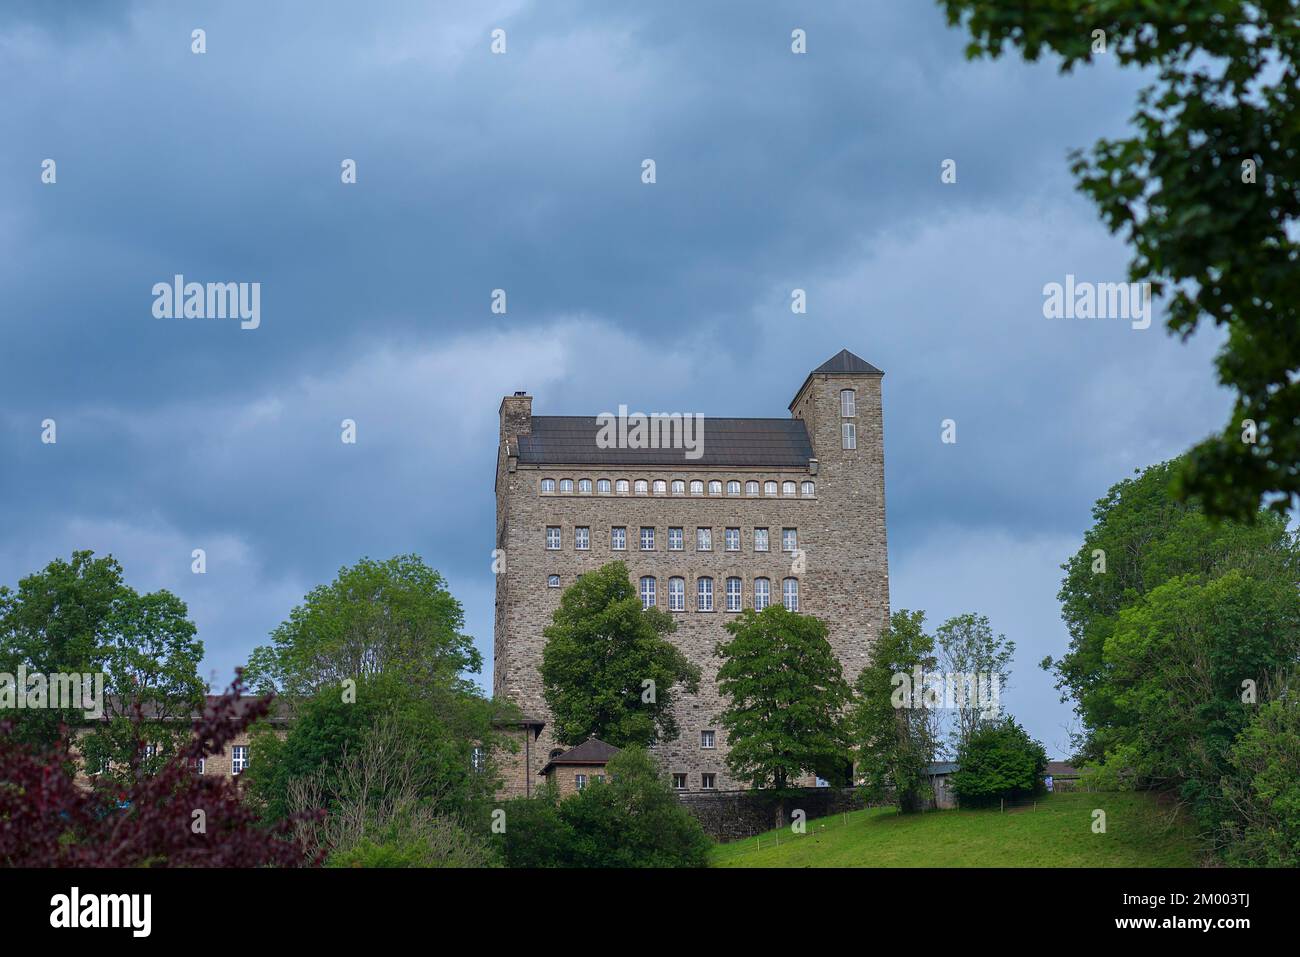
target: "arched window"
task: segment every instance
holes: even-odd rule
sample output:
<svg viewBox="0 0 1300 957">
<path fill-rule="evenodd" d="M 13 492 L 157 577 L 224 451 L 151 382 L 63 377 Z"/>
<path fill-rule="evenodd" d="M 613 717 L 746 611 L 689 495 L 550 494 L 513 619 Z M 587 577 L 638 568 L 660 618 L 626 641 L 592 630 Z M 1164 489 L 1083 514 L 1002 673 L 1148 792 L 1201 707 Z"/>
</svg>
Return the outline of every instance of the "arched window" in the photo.
<svg viewBox="0 0 1300 957">
<path fill-rule="evenodd" d="M 722 482 L 717 480 L 713 480 L 709 482 L 708 491 L 709 489 L 709 495 L 722 495 Z"/>
<path fill-rule="evenodd" d="M 554 493 L 556 488 L 555 480 L 550 478 L 541 479 L 541 493 Z"/>
<path fill-rule="evenodd" d="M 842 448 L 846 450 L 851 450 L 856 449 L 856 427 L 854 422 L 842 422 Z"/>
<path fill-rule="evenodd" d="M 673 495 L 684 495 L 686 488 L 684 480 L 673 480 L 671 484 L 671 491 Z"/>
<path fill-rule="evenodd" d="M 794 612 L 798 612 L 799 608 L 799 601 L 798 580 L 795 578 L 786 578 L 783 582 L 783 604 L 788 611 Z"/>
<path fill-rule="evenodd" d="M 795 496 L 797 487 L 795 481 L 786 481 L 782 483 L 782 494 L 785 496 Z"/>
<path fill-rule="evenodd" d="M 737 480 L 732 480 L 727 482 L 726 493 L 729 496 L 739 496 L 741 493 L 741 483 Z"/>
<path fill-rule="evenodd" d="M 778 485 L 776 481 L 766 481 L 764 484 L 764 492 L 765 496 L 776 496 Z"/>
<path fill-rule="evenodd" d="M 761 611 L 768 607 L 770 603 L 770 580 L 764 577 L 754 579 L 754 610 Z"/>
<path fill-rule="evenodd" d="M 745 495 L 753 497 L 758 497 L 760 488 L 759 483 L 760 482 L 751 480 L 745 483 Z"/>
<path fill-rule="evenodd" d="M 559 489 L 561 494 L 571 494 L 573 491 L 573 479 L 561 479 L 559 483 Z"/>
<path fill-rule="evenodd" d="M 704 491 L 704 482 L 697 480 L 690 482 L 690 491 L 692 496 L 703 495 Z"/>
<path fill-rule="evenodd" d="M 635 494 L 640 495 L 648 494 L 648 482 L 645 480 L 635 480 L 634 487 Z"/>
<path fill-rule="evenodd" d="M 666 494 L 667 488 L 666 482 L 663 480 L 655 480 L 653 483 L 653 491 L 655 495 L 662 495 Z"/>
<path fill-rule="evenodd" d="M 592 490 L 592 481 L 589 479 L 580 479 L 578 483 L 578 492 L 581 494 L 591 494 Z"/>
<path fill-rule="evenodd" d="M 726 580 L 726 610 L 729 612 L 740 612 L 742 604 L 742 585 L 740 577 L 728 577 Z"/>
<path fill-rule="evenodd" d="M 640 579 L 640 594 L 644 610 L 655 606 L 656 600 L 656 578 L 647 576 Z"/>
<path fill-rule="evenodd" d="M 815 486 L 813 481 L 803 481 L 801 488 L 801 493 L 803 497 L 814 497 L 815 493 Z"/>
<path fill-rule="evenodd" d="M 611 482 L 607 479 L 601 479 L 597 481 L 597 488 L 598 494 L 602 494 L 606 495 L 610 494 L 611 488 Z"/>
<path fill-rule="evenodd" d="M 713 579 L 710 577 L 702 577 L 697 580 L 697 611 L 702 612 L 711 612 L 714 610 L 713 601 Z"/>
<path fill-rule="evenodd" d="M 840 392 L 841 408 L 841 413 L 842 417 L 847 418 L 856 417 L 855 391 L 850 389 L 845 389 Z"/>
<path fill-rule="evenodd" d="M 616 486 L 615 486 L 617 494 L 625 495 L 629 493 L 629 481 L 625 479 L 616 480 Z"/>
<path fill-rule="evenodd" d="M 669 610 L 681 612 L 685 610 L 685 597 L 684 578 L 678 577 L 671 577 L 668 582 L 669 588 Z"/>
</svg>

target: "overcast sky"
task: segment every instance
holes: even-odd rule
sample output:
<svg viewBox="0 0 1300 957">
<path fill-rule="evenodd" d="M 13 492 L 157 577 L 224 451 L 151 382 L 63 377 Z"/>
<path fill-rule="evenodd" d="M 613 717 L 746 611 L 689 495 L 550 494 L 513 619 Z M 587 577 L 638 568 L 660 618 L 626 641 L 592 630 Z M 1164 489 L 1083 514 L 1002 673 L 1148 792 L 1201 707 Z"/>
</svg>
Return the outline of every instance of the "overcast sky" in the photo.
<svg viewBox="0 0 1300 957">
<path fill-rule="evenodd" d="M 79 547 L 117 555 L 136 589 L 170 588 L 187 602 L 207 651 L 204 673 L 220 685 L 309 589 L 361 557 L 417 552 L 447 577 L 491 670 L 496 413 L 501 395 L 527 388 L 537 414 L 591 414 L 625 405 L 731 416 L 781 416 L 807 372 L 844 347 L 883 369 L 892 608 L 925 608 L 932 625 L 964 610 L 984 613 L 1019 646 L 1007 706 L 1059 758 L 1071 715 L 1036 662 L 1067 644 L 1056 598 L 1063 561 L 1080 545 L 1093 502 L 1113 483 L 1219 429 L 1230 403 L 1212 377 L 1213 331 L 1186 343 L 1117 320 L 1045 320 L 1044 283 L 1124 281 L 1127 251 L 1072 186 L 1067 151 L 1125 131 L 1139 78 L 1103 64 L 1063 78 L 1051 63 L 969 62 L 934 2 L 672 2 L 84 3 L 51 10 L 33 0 L 0 13 L 0 584 L 10 583 Z M 152 287 L 178 273 L 197 281 L 261 282 L 261 325 L 154 318 Z M 791 289 L 807 289 L 808 314 L 791 314 Z M 207 549 L 207 575 L 191 575 L 191 551 Z M 490 313 L 492 289 L 507 290 L 508 314 Z M 357 444 L 340 442 L 341 419 L 357 421 Z M 942 419 L 957 420 L 957 444 L 940 442 Z M 807 31 L 807 54 L 791 53 L 792 29 Z M 342 160 L 356 160 L 357 184 L 340 183 Z M 44 419 L 57 421 L 57 444 L 40 442 Z M 940 182 L 943 160 L 957 161 L 957 183 Z M 656 160 L 657 183 L 641 183 L 643 159 Z M 44 159 L 57 161 L 57 183 L 40 182 Z M 495 28 L 506 30 L 506 54 L 489 50 Z M 194 29 L 206 30 L 206 54 L 191 52 Z"/>
</svg>

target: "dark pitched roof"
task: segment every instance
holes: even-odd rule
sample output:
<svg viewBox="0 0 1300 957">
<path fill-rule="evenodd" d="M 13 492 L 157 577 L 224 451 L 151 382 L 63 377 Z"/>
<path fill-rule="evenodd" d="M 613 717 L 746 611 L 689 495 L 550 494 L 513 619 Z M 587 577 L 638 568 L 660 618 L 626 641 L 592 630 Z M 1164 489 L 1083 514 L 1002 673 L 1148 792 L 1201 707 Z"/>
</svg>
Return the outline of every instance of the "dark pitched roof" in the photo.
<svg viewBox="0 0 1300 957">
<path fill-rule="evenodd" d="M 1073 767 L 1066 762 L 1054 761 L 1049 761 L 1046 766 L 1045 774 L 1055 777 L 1067 778 L 1080 777 L 1079 772 Z"/>
<path fill-rule="evenodd" d="M 948 775 L 956 773 L 959 769 L 959 764 L 956 762 L 947 761 L 943 762 L 932 762 L 928 765 L 927 774 L 931 776 Z"/>
<path fill-rule="evenodd" d="M 620 749 L 595 738 L 592 738 L 551 759 L 539 773 L 545 775 L 552 766 L 563 765 L 605 765 L 611 757 L 619 753 Z"/>
<path fill-rule="evenodd" d="M 598 448 L 596 440 L 600 427 L 597 417 L 561 416 L 533 416 L 531 422 L 532 434 L 518 437 L 518 459 L 521 464 L 612 466 L 757 466 L 779 468 L 805 468 L 813 452 L 804 421 L 795 419 L 745 418 L 703 418 L 699 458 L 687 459 L 685 449 L 621 448 Z"/>
<path fill-rule="evenodd" d="M 846 349 L 843 349 L 816 369 L 811 374 L 868 374 L 883 375 L 882 371 Z"/>
</svg>

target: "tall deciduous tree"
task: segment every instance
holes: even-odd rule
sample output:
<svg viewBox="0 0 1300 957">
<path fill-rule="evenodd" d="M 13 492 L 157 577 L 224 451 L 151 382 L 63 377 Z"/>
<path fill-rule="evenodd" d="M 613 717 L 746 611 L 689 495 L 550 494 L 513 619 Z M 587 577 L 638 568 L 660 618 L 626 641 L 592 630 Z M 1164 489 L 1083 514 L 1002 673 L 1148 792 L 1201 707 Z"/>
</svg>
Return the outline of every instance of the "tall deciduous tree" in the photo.
<svg viewBox="0 0 1300 957">
<path fill-rule="evenodd" d="M 944 672 L 948 683 L 956 685 L 949 738 L 953 753 L 960 751 L 977 728 L 1001 717 L 1001 693 L 1008 681 L 1016 644 L 1002 635 L 994 635 L 988 617 L 967 613 L 950 618 L 935 630 L 940 672 Z"/>
<path fill-rule="evenodd" d="M 655 608 L 644 609 L 622 562 L 613 562 L 585 574 L 564 592 L 551 624 L 542 631 L 546 641 L 540 671 L 557 741 L 574 745 L 594 736 L 619 748 L 634 745 L 649 746 L 660 740 L 674 740 L 680 733 L 672 710 L 680 687 L 693 692 L 698 689 L 700 671 L 665 637 L 677 627 L 669 614 Z"/>
<path fill-rule="evenodd" d="M 828 779 L 842 777 L 848 760 L 848 744 L 844 729 L 844 712 L 851 695 L 838 660 L 826 637 L 826 625 L 815 617 L 791 612 L 776 604 L 758 612 L 748 608 L 725 626 L 732 637 L 716 649 L 724 661 L 718 672 L 718 688 L 728 702 L 720 720 L 728 735 L 727 764 L 732 774 L 758 788 L 785 789 L 802 774 L 813 773 Z"/>
<path fill-rule="evenodd" d="M 857 679 L 849 726 L 857 750 L 858 772 L 867 795 L 875 800 L 891 794 L 902 812 L 920 811 L 929 792 L 928 767 L 934 758 L 938 744 L 921 695 L 914 693 L 914 675 L 932 672 L 936 663 L 933 638 L 924 631 L 924 612 L 901 610 L 892 615 L 887 627 L 871 646 L 868 663 Z"/>
<path fill-rule="evenodd" d="M 1216 514 L 1251 520 L 1263 499 L 1282 512 L 1300 496 L 1300 194 L 1300 24 L 1296 0 L 1163 0 L 1159 3 L 1136 0 L 1009 2 L 1005 0 L 941 0 L 951 24 L 962 24 L 971 37 L 967 55 L 997 57 L 1010 45 L 1032 62 L 1048 51 L 1059 56 L 1062 71 L 1103 59 L 1138 67 L 1155 79 L 1139 95 L 1132 137 L 1099 140 L 1088 155 L 1075 153 L 1074 172 L 1113 232 L 1122 232 L 1134 248 L 1129 277 L 1168 292 L 1168 328 L 1186 338 L 1205 320 L 1227 327 L 1228 335 L 1217 358 L 1218 380 L 1236 393 L 1236 406 L 1222 433 L 1197 445 L 1179 467 L 1180 490 Z"/>
</svg>

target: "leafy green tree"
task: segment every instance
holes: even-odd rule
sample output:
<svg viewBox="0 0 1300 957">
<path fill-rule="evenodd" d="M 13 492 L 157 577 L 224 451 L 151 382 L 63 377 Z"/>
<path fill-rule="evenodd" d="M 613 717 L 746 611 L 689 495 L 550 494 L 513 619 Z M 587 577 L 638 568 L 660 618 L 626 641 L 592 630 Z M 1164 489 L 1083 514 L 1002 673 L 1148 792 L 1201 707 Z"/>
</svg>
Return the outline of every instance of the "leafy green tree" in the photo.
<svg viewBox="0 0 1300 957">
<path fill-rule="evenodd" d="M 1226 848 L 1228 860 L 1236 864 L 1293 868 L 1300 867 L 1300 746 L 1300 698 L 1296 697 L 1293 677 L 1290 694 L 1283 691 L 1272 700 L 1261 704 L 1234 743 L 1229 758 L 1232 770 L 1225 782 L 1226 798 L 1236 817 L 1220 836 L 1221 845 Z"/>
<path fill-rule="evenodd" d="M 1014 800 L 1043 790 L 1043 776 L 1047 762 L 1046 750 L 1036 741 L 1011 717 L 1007 716 L 1003 720 L 978 727 L 956 756 L 959 768 L 952 776 L 951 787 L 964 806 L 980 806 L 1005 798 Z"/>
<path fill-rule="evenodd" d="M 676 739 L 679 732 L 673 712 L 679 687 L 691 692 L 698 690 L 699 670 L 666 638 L 676 627 L 670 615 L 656 608 L 643 609 L 623 562 L 613 562 L 583 575 L 564 592 L 551 624 L 542 631 L 546 641 L 540 670 L 543 692 L 552 715 L 555 736 L 561 743 L 575 745 L 593 736 L 620 748 Z"/>
<path fill-rule="evenodd" d="M 718 689 L 728 702 L 720 720 L 728 735 L 727 765 L 733 774 L 757 788 L 783 789 L 805 772 L 829 779 L 843 777 L 848 760 L 848 741 L 844 727 L 844 711 L 851 697 L 838 660 L 826 637 L 826 625 L 815 617 L 791 612 L 776 604 L 758 612 L 748 609 L 725 625 L 732 638 L 718 646 L 717 654 L 725 660 L 718 671 Z"/>
<path fill-rule="evenodd" d="M 950 618 L 937 628 L 934 636 L 938 651 L 939 669 L 957 684 L 950 737 L 953 751 L 959 751 L 978 727 L 1000 717 L 1000 697 L 1007 684 L 1016 645 L 1003 635 L 994 635 L 988 617 L 968 613 Z M 998 705 L 982 699 L 985 692 L 998 696 Z"/>
<path fill-rule="evenodd" d="M 1155 292 L 1168 292 L 1168 328 L 1187 339 L 1204 320 L 1227 327 L 1228 336 L 1217 358 L 1219 382 L 1235 391 L 1237 402 L 1223 433 L 1198 444 L 1178 469 L 1181 494 L 1203 502 L 1213 514 L 1251 520 L 1263 499 L 1282 512 L 1300 495 L 1300 248 L 1294 227 L 1300 214 L 1300 88 L 1300 20 L 1294 0 L 1249 3 L 1238 0 L 1112 0 L 1083 4 L 1070 0 L 1023 3 L 1004 0 L 940 0 L 952 25 L 962 25 L 971 38 L 967 56 L 998 56 L 1010 46 L 1033 62 L 1046 52 L 1058 55 L 1062 71 L 1103 59 L 1143 69 L 1153 80 L 1138 97 L 1132 137 L 1099 140 L 1087 156 L 1075 152 L 1073 170 L 1112 232 L 1122 232 L 1134 248 L 1130 279 L 1152 282 Z M 1259 430 L 1254 442 L 1245 440 L 1248 419 Z"/>
<path fill-rule="evenodd" d="M 175 749 L 189 732 L 193 715 L 202 705 L 205 686 L 197 671 L 204 652 L 184 602 L 166 590 L 141 595 L 125 583 L 123 568 L 111 555 L 96 559 L 91 551 L 75 551 L 69 561 L 55 559 L 41 571 L 23 578 L 16 591 L 0 587 L 0 670 L 15 675 L 21 665 L 31 674 L 104 674 L 102 719 L 89 723 L 82 708 L 15 711 L 14 736 L 20 740 L 47 747 L 57 740 L 59 724 L 92 729 L 77 743 L 88 767 L 97 768 L 111 761 L 113 775 L 124 781 L 160 769 L 167 752 Z M 135 728 L 131 719 L 138 711 L 149 720 Z"/>
<path fill-rule="evenodd" d="M 358 680 L 382 674 L 397 675 L 422 688 L 468 693 L 475 687 L 465 675 L 481 671 L 482 661 L 469 636 L 463 634 L 464 610 L 447 589 L 445 580 L 415 555 L 402 555 L 381 562 L 366 558 L 341 570 L 332 584 L 315 587 L 272 634 L 272 645 L 259 647 L 251 654 L 246 674 L 250 684 L 262 692 L 276 691 L 293 699 L 310 695 L 325 687 L 338 688 L 345 679 Z"/>
<path fill-rule="evenodd" d="M 849 722 L 851 736 L 857 747 L 857 771 L 868 797 L 876 800 L 890 794 L 904 814 L 921 810 L 929 793 L 928 768 L 938 750 L 931 721 L 914 694 L 914 675 L 932 672 L 936 663 L 933 638 L 924 631 L 924 612 L 895 611 L 879 638 L 870 647 L 868 663 L 857 679 Z"/>
</svg>

